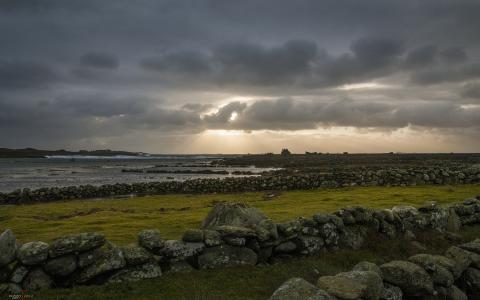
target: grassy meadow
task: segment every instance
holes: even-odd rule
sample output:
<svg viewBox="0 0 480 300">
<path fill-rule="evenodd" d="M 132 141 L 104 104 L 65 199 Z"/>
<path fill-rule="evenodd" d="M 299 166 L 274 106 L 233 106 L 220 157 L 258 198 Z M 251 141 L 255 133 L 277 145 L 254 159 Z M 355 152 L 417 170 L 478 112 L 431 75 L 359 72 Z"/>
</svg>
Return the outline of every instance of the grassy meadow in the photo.
<svg viewBox="0 0 480 300">
<path fill-rule="evenodd" d="M 216 201 L 239 201 L 258 208 L 275 221 L 283 221 L 302 216 L 311 216 L 316 212 L 329 212 L 348 206 L 358 205 L 376 208 L 389 208 L 395 205 L 421 205 L 426 201 L 434 200 L 442 204 L 458 201 L 480 194 L 480 185 L 461 185 L 455 186 L 378 187 L 362 187 L 283 192 L 272 198 L 265 197 L 266 193 L 215 194 L 199 195 L 166 195 L 139 197 L 120 199 L 90 200 L 81 200 L 12 206 L 0 206 L 0 230 L 11 228 L 20 241 L 25 242 L 35 240 L 50 241 L 62 234 L 95 231 L 104 233 L 110 241 L 120 244 L 126 244 L 136 241 L 138 231 L 147 228 L 158 228 L 167 239 L 179 239 L 186 228 L 198 228 L 206 215 Z"/>
</svg>

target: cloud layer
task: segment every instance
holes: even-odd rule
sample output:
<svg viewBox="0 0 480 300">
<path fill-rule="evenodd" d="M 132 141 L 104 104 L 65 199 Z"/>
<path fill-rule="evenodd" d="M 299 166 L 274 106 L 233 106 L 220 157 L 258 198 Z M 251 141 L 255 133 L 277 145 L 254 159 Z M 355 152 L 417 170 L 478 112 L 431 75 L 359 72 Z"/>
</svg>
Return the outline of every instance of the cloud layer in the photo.
<svg viewBox="0 0 480 300">
<path fill-rule="evenodd" d="M 235 130 L 254 137 L 254 131 L 265 132 L 261 139 L 273 140 L 284 132 L 319 131 L 335 128 L 353 128 L 358 136 L 376 133 L 411 131 L 407 144 L 412 145 L 420 135 L 430 134 L 443 141 L 431 151 L 476 150 L 480 136 L 480 50 L 480 3 L 474 0 L 383 1 L 379 0 L 353 1 L 273 0 L 259 1 L 190 0 L 172 1 L 58 1 L 20 1 L 6 0 L 0 2 L 0 124 L 1 147 L 79 147 L 86 148 L 113 147 L 150 152 L 195 151 L 181 148 L 210 131 Z M 269 147 L 254 145 L 248 152 L 271 151 Z M 298 144 L 298 138 L 284 140 L 285 146 Z M 461 139 L 463 148 L 450 138 L 455 135 Z M 365 146 L 361 151 L 376 151 Z M 213 148 L 199 151 L 211 152 Z"/>
</svg>

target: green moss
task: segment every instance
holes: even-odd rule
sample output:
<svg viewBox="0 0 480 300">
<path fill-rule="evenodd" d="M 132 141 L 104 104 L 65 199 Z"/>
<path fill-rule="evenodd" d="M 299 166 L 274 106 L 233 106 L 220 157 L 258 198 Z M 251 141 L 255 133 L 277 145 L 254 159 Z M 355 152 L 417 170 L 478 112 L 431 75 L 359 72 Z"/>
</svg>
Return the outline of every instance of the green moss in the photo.
<svg viewBox="0 0 480 300">
<path fill-rule="evenodd" d="M 117 199 L 95 200 L 80 200 L 16 206 L 0 206 L 0 228 L 11 228 L 18 238 L 23 242 L 35 240 L 50 241 L 62 234 L 95 231 L 104 233 L 109 240 L 118 243 L 128 243 L 136 241 L 137 232 L 146 228 L 158 228 L 166 238 L 179 238 L 187 228 L 199 228 L 201 222 L 216 201 L 239 201 L 258 208 L 276 221 L 283 221 L 302 216 L 310 216 L 317 212 L 330 212 L 346 206 L 358 205 L 379 208 L 387 208 L 401 204 L 418 206 L 429 200 L 435 200 L 442 204 L 457 201 L 480 194 L 480 185 L 462 185 L 456 186 L 379 187 L 363 187 L 284 192 L 269 200 L 265 200 L 265 193 L 218 194 L 204 195 L 166 195 Z"/>
</svg>

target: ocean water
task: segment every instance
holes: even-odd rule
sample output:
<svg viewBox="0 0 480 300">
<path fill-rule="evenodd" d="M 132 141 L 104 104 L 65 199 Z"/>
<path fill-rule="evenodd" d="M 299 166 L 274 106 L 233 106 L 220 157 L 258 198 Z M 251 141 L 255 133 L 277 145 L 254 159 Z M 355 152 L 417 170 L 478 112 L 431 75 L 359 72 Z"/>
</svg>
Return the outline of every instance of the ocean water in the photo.
<svg viewBox="0 0 480 300">
<path fill-rule="evenodd" d="M 184 180 L 198 178 L 220 178 L 246 175 L 194 174 L 146 173 L 122 172 L 122 169 L 167 170 L 175 171 L 180 170 L 225 170 L 230 173 L 236 171 L 250 171 L 256 173 L 271 170 L 266 168 L 244 167 L 227 167 L 215 165 L 221 156 L 192 156 L 172 155 L 170 156 L 144 157 L 133 157 L 119 156 L 115 157 L 73 156 L 61 156 L 41 158 L 0 159 L 0 192 L 8 192 L 24 188 L 36 189 L 44 187 L 85 185 L 87 184 L 96 185 L 120 183 L 148 182 L 159 181 Z"/>
</svg>

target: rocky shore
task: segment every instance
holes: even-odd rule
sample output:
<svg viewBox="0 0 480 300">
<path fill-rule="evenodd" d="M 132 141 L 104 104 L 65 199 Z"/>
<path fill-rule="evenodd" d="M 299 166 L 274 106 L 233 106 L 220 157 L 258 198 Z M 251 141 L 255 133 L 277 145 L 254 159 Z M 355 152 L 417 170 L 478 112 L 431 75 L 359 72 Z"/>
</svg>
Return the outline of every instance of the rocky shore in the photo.
<svg viewBox="0 0 480 300">
<path fill-rule="evenodd" d="M 430 168 L 393 168 L 377 170 L 361 169 L 354 171 L 344 171 L 310 174 L 302 174 L 287 176 L 274 176 L 235 177 L 220 179 L 197 179 L 182 181 L 152 182 L 144 183 L 118 184 L 95 186 L 91 185 L 64 187 L 44 188 L 33 190 L 28 189 L 18 190 L 8 193 L 0 193 L 0 204 L 12 204 L 35 203 L 64 200 L 96 198 L 129 195 L 148 195 L 182 193 L 231 193 L 276 190 L 285 190 L 329 188 L 356 186 L 406 186 L 432 184 L 438 185 L 457 184 L 475 184 L 480 183 L 480 168 L 452 168 L 432 167 Z"/>
<path fill-rule="evenodd" d="M 136 245 L 120 246 L 109 243 L 101 233 L 83 233 L 59 237 L 49 244 L 39 241 L 20 244 L 16 239 L 13 232 L 7 229 L 0 236 L 0 293 L 15 294 L 23 289 L 30 290 L 88 284 L 101 284 L 111 282 L 125 282 L 158 277 L 167 272 L 189 272 L 198 269 L 211 269 L 273 263 L 278 259 L 302 256 L 314 256 L 326 251 L 336 251 L 340 249 L 358 249 L 368 241 L 371 235 L 381 235 L 387 238 L 413 237 L 420 231 L 431 230 L 450 237 L 463 226 L 480 225 L 480 196 L 442 207 L 431 202 L 418 209 L 406 205 L 381 210 L 359 207 L 346 208 L 330 214 L 318 213 L 311 218 L 301 218 L 281 223 L 275 223 L 260 211 L 240 203 L 218 203 L 203 221 L 202 228 L 186 230 L 181 240 L 165 240 L 157 229 L 147 229 L 138 233 L 138 241 Z M 445 299 L 435 296 L 454 293 L 460 297 L 447 299 L 472 299 L 480 294 L 480 241 L 476 240 L 471 243 L 451 247 L 443 257 L 424 254 L 411 257 L 408 262 L 393 262 L 377 267 L 368 263 L 362 263 L 356 266 L 354 271 L 320 278 L 316 287 L 296 278 L 289 281 L 273 295 L 271 299 L 334 299 L 331 295 L 341 299 L 402 299 L 402 293 L 406 299 Z M 293 297 L 305 292 L 311 293 L 311 298 L 301 296 Z"/>
</svg>

